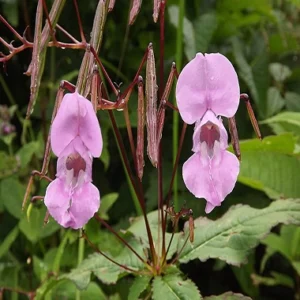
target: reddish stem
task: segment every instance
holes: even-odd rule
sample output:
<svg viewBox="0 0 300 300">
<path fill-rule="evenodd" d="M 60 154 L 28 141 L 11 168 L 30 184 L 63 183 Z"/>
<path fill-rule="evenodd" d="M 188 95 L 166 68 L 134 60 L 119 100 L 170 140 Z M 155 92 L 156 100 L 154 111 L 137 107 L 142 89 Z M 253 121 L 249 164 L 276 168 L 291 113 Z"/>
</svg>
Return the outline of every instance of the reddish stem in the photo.
<svg viewBox="0 0 300 300">
<path fill-rule="evenodd" d="M 86 40 L 84 34 L 81 20 L 78 6 L 77 1 L 78 0 L 73 0 L 76 12 L 78 22 L 80 33 L 81 39 L 83 44 L 84 42 L 86 45 Z"/>
<path fill-rule="evenodd" d="M 94 216 L 95 219 L 103 225 L 113 234 L 127 247 L 145 264 L 147 264 L 147 263 L 127 242 L 127 241 L 122 238 L 116 231 L 101 218 L 96 214 Z"/>
<path fill-rule="evenodd" d="M 46 17 L 48 24 L 50 28 L 50 33 L 53 40 L 55 42 L 57 41 L 55 36 L 55 32 L 52 25 L 49 15 L 47 6 L 45 0 L 40 0 L 38 1 L 42 1 L 43 7 Z"/>
<path fill-rule="evenodd" d="M 138 271 L 130 268 L 117 262 L 108 256 L 103 252 L 94 244 L 90 241 L 85 233 L 82 233 L 82 238 L 84 238 L 93 249 L 98 253 L 102 255 L 108 260 L 121 268 L 127 271 L 134 273 L 139 273 Z"/>
</svg>

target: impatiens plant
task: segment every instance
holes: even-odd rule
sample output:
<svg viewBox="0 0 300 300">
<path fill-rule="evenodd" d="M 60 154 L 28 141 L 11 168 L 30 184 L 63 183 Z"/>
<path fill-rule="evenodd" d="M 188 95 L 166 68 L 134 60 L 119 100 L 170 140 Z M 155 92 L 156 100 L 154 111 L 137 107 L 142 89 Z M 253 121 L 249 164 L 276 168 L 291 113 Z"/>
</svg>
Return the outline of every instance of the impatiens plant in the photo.
<svg viewBox="0 0 300 300">
<path fill-rule="evenodd" d="M 103 64 L 100 51 L 103 33 L 108 12 L 113 10 L 116 1 L 98 0 L 90 41 L 86 41 L 77 4 L 74 0 L 81 40 L 77 40 L 57 23 L 65 1 L 55 0 L 49 14 L 45 1 L 38 0 L 34 40 L 30 43 L 25 36 L 21 37 L 1 15 L 0 21 L 15 34 L 23 46 L 17 47 L 4 43 L 11 53 L 7 55 L 2 54 L 0 61 L 7 62 L 14 54 L 33 47 L 32 60 L 27 73 L 31 75 L 30 99 L 27 111 L 27 120 L 34 111 L 44 67 L 48 47 L 85 50 L 76 85 L 62 80 L 57 94 L 45 149 L 42 171 L 32 171 L 24 197 L 23 205 L 30 223 L 37 200 L 43 200 L 47 210 L 44 222 L 45 230 L 52 224 L 61 225 L 60 236 L 62 240 L 57 248 L 52 270 L 41 276 L 39 284 L 32 290 L 20 292 L 31 298 L 59 297 L 59 290 L 76 289 L 76 299 L 84 298 L 84 293 L 96 287 L 97 297 L 104 297 L 98 284 L 117 284 L 118 280 L 126 276 L 131 283 L 127 299 L 202 299 L 201 290 L 178 265 L 197 259 L 204 261 L 215 258 L 236 266 L 245 263 L 250 252 L 273 227 L 280 223 L 300 224 L 300 201 L 292 199 L 276 200 L 269 206 L 262 209 L 255 209 L 241 203 L 232 207 L 220 218 L 213 221 L 194 213 L 190 206 L 173 207 L 171 194 L 183 146 L 195 153 L 183 163 L 182 176 L 186 189 L 194 195 L 194 202 L 200 202 L 197 198 L 203 198 L 207 201 L 205 210 L 207 214 L 217 209 L 234 188 L 242 165 L 239 141 L 235 119 L 240 100 L 245 101 L 256 135 L 261 136 L 248 96 L 240 93 L 238 76 L 231 62 L 221 53 L 202 54 L 198 52 L 179 74 L 173 62 L 166 84 L 164 80 L 164 29 L 166 1 L 154 1 L 153 16 L 155 22 L 159 19 L 160 30 L 159 77 L 157 81 L 156 63 L 153 46 L 150 41 L 135 76 L 128 86 L 123 87 L 112 80 Z M 110 122 L 121 158 L 137 216 L 132 219 L 128 228 L 114 226 L 108 222 L 107 210 L 117 199 L 114 194 L 108 194 L 100 197 L 99 189 L 103 187 L 92 183 L 92 172 L 93 158 L 99 158 L 107 142 L 101 132 L 98 112 L 104 124 Z M 170 183 L 166 178 L 163 167 L 164 137 L 167 109 L 171 109 L 180 115 L 183 122 L 179 145 L 173 164 Z M 150 195 L 157 200 L 157 210 L 148 212 L 145 193 L 145 172 L 151 165 L 145 167 L 145 152 L 157 175 L 157 194 Z M 78 255 L 77 265 L 72 269 L 61 270 L 60 264 L 68 242 L 79 241 L 75 251 Z M 36 195 L 34 176 L 49 181 L 44 195 Z M 132 25 L 142 7 L 141 2 L 133 0 L 128 22 Z M 249 299 L 240 294 L 228 293 L 206 299 Z M 127 132 L 128 150 L 124 143 L 124 134 L 117 125 L 123 114 Z M 57 159 L 55 176 L 48 171 L 52 151 Z M 192 141 L 184 140 L 188 124 L 195 124 Z M 58 41 L 55 29 L 62 32 L 73 42 L 67 43 Z M 176 77 L 176 100 L 173 104 L 168 100 Z M 227 118 L 232 144 L 232 153 L 228 144 L 228 137 L 223 118 Z M 117 205 L 125 207 L 130 200 L 125 198 Z M 108 247 L 104 241 L 108 236 L 114 246 Z M 130 104 L 137 101 L 137 110 L 131 111 Z M 137 129 L 130 125 L 134 115 Z M 164 185 L 169 188 L 164 198 Z M 42 26 L 44 13 L 46 24 Z M 138 99 L 132 99 L 136 91 Z M 11 290 L 8 286 L 2 290 Z"/>
</svg>

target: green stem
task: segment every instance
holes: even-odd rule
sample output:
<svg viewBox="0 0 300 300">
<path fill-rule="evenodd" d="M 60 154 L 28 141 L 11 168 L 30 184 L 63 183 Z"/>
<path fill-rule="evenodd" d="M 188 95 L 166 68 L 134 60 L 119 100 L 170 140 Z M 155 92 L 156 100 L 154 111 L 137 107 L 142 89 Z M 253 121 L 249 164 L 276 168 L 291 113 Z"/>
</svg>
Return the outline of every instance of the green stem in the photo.
<svg viewBox="0 0 300 300">
<path fill-rule="evenodd" d="M 115 130 L 113 130 L 114 135 L 118 149 L 121 159 L 124 171 L 125 171 L 126 178 L 130 191 L 134 204 L 137 215 L 142 215 L 143 213 L 140 203 L 135 190 L 126 167 L 123 155 L 119 145 L 118 139 Z"/>
<path fill-rule="evenodd" d="M 82 238 L 82 233 L 80 229 L 79 234 L 78 250 L 77 265 L 79 266 L 83 260 L 84 256 L 85 244 L 85 240 L 86 239 Z M 80 300 L 80 290 L 77 289 L 76 292 L 76 300 Z"/>
<path fill-rule="evenodd" d="M 183 30 L 184 8 L 184 0 L 179 0 L 179 9 L 178 24 L 176 42 L 176 62 L 177 70 L 181 70 L 182 58 L 183 35 Z M 177 111 L 173 111 L 173 165 L 175 162 L 178 149 L 178 141 L 179 121 L 179 116 Z M 178 175 L 177 171 L 176 171 L 174 179 L 173 192 L 173 197 L 175 210 L 179 210 L 178 195 Z M 174 103 L 176 103 L 176 101 L 174 98 Z"/>
</svg>

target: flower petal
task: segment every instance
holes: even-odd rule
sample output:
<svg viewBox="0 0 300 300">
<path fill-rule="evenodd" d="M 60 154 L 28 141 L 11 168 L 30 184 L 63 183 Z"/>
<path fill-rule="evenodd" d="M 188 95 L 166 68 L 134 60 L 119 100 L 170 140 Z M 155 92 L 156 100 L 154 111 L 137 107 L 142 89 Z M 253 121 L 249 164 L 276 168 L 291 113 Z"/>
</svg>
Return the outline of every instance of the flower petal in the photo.
<svg viewBox="0 0 300 300">
<path fill-rule="evenodd" d="M 93 108 L 92 103 L 77 93 L 78 101 L 79 99 L 80 114 L 79 135 L 85 145 L 94 157 L 98 157 L 101 155 L 103 144 L 100 126 L 95 112 Z"/>
<path fill-rule="evenodd" d="M 57 178 L 49 184 L 47 188 L 45 197 L 44 202 L 50 214 L 58 223 L 64 227 L 70 227 L 69 225 L 71 221 L 70 215 L 69 215 L 68 211 L 70 204 L 70 200 L 69 193 L 65 189 L 65 183 L 62 179 Z"/>
<path fill-rule="evenodd" d="M 232 117 L 235 113 L 238 107 L 240 94 L 238 79 L 237 75 L 230 61 L 224 56 L 218 53 L 208 54 L 197 53 L 196 57 L 185 66 L 179 76 L 176 88 L 176 95 L 178 108 L 182 118 L 186 123 L 191 124 L 197 120 L 201 119 L 207 109 L 211 109 L 216 115 L 221 115 L 227 117 Z"/>
<path fill-rule="evenodd" d="M 76 229 L 81 228 L 89 221 L 98 210 L 100 205 L 100 194 L 98 189 L 91 183 L 86 183 L 75 191 L 72 198 L 72 204 L 70 209 L 70 213 L 72 216 L 73 223 L 72 224 L 72 228 Z"/>
<path fill-rule="evenodd" d="M 44 201 L 46 205 L 51 216 L 61 225 L 66 228 L 70 227 L 74 229 L 82 228 L 94 214 L 94 213 L 98 211 L 100 203 L 100 195 L 98 190 L 93 184 L 89 183 L 84 184 L 79 188 L 74 190 L 73 196 L 69 191 L 65 189 L 65 181 L 58 178 L 50 183 L 47 188 L 45 197 Z"/>
<path fill-rule="evenodd" d="M 228 147 L 228 135 L 226 130 L 221 119 L 216 117 L 214 113 L 210 110 L 208 110 L 200 121 L 197 121 L 195 125 L 193 137 L 193 146 L 192 151 L 195 152 L 199 152 L 200 150 L 200 139 L 201 127 L 207 123 L 208 122 L 210 122 L 214 124 L 219 128 L 220 134 L 220 141 L 219 139 L 220 144 L 220 148 L 224 150 Z"/>
<path fill-rule="evenodd" d="M 220 206 L 225 197 L 232 191 L 236 182 L 239 171 L 239 162 L 235 155 L 227 151 L 220 150 L 218 157 L 214 157 L 211 160 L 207 157 L 203 157 L 199 152 L 192 155 L 183 165 L 183 179 L 188 190 L 198 198 L 205 198 L 207 202 L 206 213 L 209 213 L 216 206 Z"/>
<path fill-rule="evenodd" d="M 240 97 L 240 90 L 239 86 L 238 77 L 234 68 L 230 61 L 226 57 L 218 53 L 213 54 L 205 54 L 206 62 L 207 91 L 209 96 L 210 104 L 210 108 L 216 115 L 220 115 L 226 117 L 232 117 L 236 112 L 238 108 Z"/>
<path fill-rule="evenodd" d="M 177 104 L 179 111 L 182 118 L 186 123 L 191 124 L 197 120 L 201 119 L 205 112 L 208 108 L 208 104 L 206 96 L 206 89 L 205 66 L 205 59 L 202 53 L 198 53 L 195 58 L 188 63 L 182 70 L 179 76 L 176 87 L 176 94 Z"/>
<path fill-rule="evenodd" d="M 52 149 L 56 156 L 59 156 L 66 147 L 76 136 L 80 136 L 80 137 L 84 144 L 92 154 L 95 157 L 100 156 L 102 149 L 102 136 L 98 120 L 92 106 L 92 103 L 76 92 L 71 94 L 66 94 L 63 99 L 59 109 L 51 127 L 51 143 Z"/>
<path fill-rule="evenodd" d="M 86 168 L 84 176 L 84 182 L 91 182 L 92 180 L 92 157 L 85 146 L 81 140 L 79 136 L 77 136 L 74 140 L 73 139 L 67 147 L 62 151 L 59 158 L 58 157 L 57 166 L 57 170 L 56 177 L 58 177 L 62 179 L 67 177 L 68 170 L 66 168 L 66 161 L 69 155 L 76 153 L 80 153 L 78 154 L 84 159 L 86 164 Z"/>
<path fill-rule="evenodd" d="M 61 153 L 65 148 L 78 134 L 79 119 L 78 116 L 79 112 L 78 111 L 78 101 L 75 92 L 71 94 L 66 94 L 63 99 L 56 116 L 52 124 L 51 129 L 51 144 L 52 150 L 56 156 L 60 156 Z"/>
</svg>

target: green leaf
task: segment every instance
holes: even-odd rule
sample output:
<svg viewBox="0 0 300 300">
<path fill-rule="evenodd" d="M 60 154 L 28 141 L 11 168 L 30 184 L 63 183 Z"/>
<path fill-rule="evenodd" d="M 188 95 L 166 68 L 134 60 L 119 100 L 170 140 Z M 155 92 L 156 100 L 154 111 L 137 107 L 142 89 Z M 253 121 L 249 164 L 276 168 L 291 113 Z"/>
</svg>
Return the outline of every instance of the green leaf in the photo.
<svg viewBox="0 0 300 300">
<path fill-rule="evenodd" d="M 273 117 L 267 119 L 260 123 L 269 125 L 276 134 L 286 133 L 287 132 L 291 132 L 298 136 L 300 136 L 300 113 L 296 112 L 282 112 Z"/>
<path fill-rule="evenodd" d="M 287 226 L 282 226 L 281 228 L 280 235 L 273 233 L 266 237 L 262 242 L 264 244 L 269 248 L 266 249 L 271 249 L 273 255 L 276 251 L 280 253 L 287 258 L 296 270 L 299 275 L 300 273 L 300 266 L 299 262 L 300 252 L 299 248 L 300 244 L 300 227 L 292 225 Z"/>
<path fill-rule="evenodd" d="M 183 26 L 184 46 L 184 50 L 186 57 L 187 55 L 188 60 L 190 60 L 195 57 L 196 51 L 195 38 L 195 34 L 194 29 L 191 22 L 185 17 L 184 16 L 183 22 Z M 171 24 L 173 24 L 177 29 L 178 27 L 179 9 L 177 5 L 171 5 L 168 7 L 168 11 Z"/>
<path fill-rule="evenodd" d="M 291 76 L 292 73 L 289 67 L 285 65 L 278 63 L 272 63 L 269 65 L 269 69 L 270 73 L 275 80 L 275 81 L 279 82 L 283 82 L 286 79 Z"/>
<path fill-rule="evenodd" d="M 234 266 L 231 266 L 231 268 L 235 276 L 235 277 L 239 284 L 243 292 L 255 299 L 259 296 L 259 291 L 258 287 L 253 284 L 252 275 L 255 271 L 255 256 L 253 252 L 248 258 L 248 263 L 238 267 Z"/>
<path fill-rule="evenodd" d="M 65 280 L 64 281 L 60 281 L 51 291 L 51 295 L 52 299 L 76 299 L 76 291 L 77 291 L 76 287 L 72 282 Z M 107 298 L 101 289 L 96 283 L 92 282 L 88 285 L 87 289 L 80 292 L 81 299 L 96 300 L 107 300 Z"/>
<path fill-rule="evenodd" d="M 286 92 L 284 96 L 284 99 L 286 104 L 287 110 L 291 111 L 295 111 L 300 112 L 300 94 L 292 92 Z"/>
<path fill-rule="evenodd" d="M 18 171 L 19 167 L 20 167 L 20 163 L 16 157 L 7 155 L 5 152 L 1 151 L 0 152 L 0 179 L 7 177 L 13 174 Z"/>
<path fill-rule="evenodd" d="M 250 65 L 247 61 L 243 53 L 242 47 L 241 43 L 238 38 L 233 38 L 232 40 L 233 52 L 235 59 L 239 69 L 239 76 L 243 79 L 245 83 L 248 87 L 250 89 L 251 95 L 256 104 L 260 103 L 259 102 L 259 94 L 256 87 L 253 74 L 252 69 Z"/>
<path fill-rule="evenodd" d="M 17 155 L 20 159 L 21 163 L 21 167 L 23 168 L 27 166 L 31 160 L 32 156 L 40 150 L 40 146 L 38 142 L 31 142 L 27 144 L 25 144 L 22 148 L 21 147 L 17 153 Z"/>
<path fill-rule="evenodd" d="M 257 139 L 242 141 L 240 145 L 242 156 L 238 181 L 251 187 L 266 192 L 270 198 L 287 197 L 296 198 L 300 197 L 300 185 L 296 184 L 300 179 L 299 169 L 300 167 L 300 162 L 297 157 L 293 154 L 295 146 L 295 138 L 290 134 L 284 134 L 286 135 L 274 136 L 269 136 L 260 141 Z"/>
<path fill-rule="evenodd" d="M 145 224 L 144 217 L 137 217 L 133 222 L 131 226 L 126 230 L 130 232 L 131 232 L 134 236 L 141 240 L 144 246 L 149 248 L 149 243 L 146 229 Z M 147 215 L 153 239 L 155 246 L 155 248 L 159 248 L 159 245 L 161 248 L 161 232 L 160 235 L 158 233 L 159 229 L 161 231 L 161 224 L 159 227 L 158 220 L 158 211 L 153 211 L 147 214 Z M 170 259 L 176 251 L 177 247 L 177 243 L 180 233 L 175 233 L 173 239 L 172 243 L 169 250 L 167 257 L 167 259 Z M 166 233 L 165 237 L 166 241 L 166 245 L 168 245 L 171 239 L 172 234 L 170 233 Z"/>
<path fill-rule="evenodd" d="M 129 291 L 128 300 L 138 300 L 141 294 L 148 286 L 150 282 L 151 278 L 150 276 L 137 276 L 134 280 L 133 284 L 131 286 Z"/>
<path fill-rule="evenodd" d="M 108 210 L 112 207 L 116 200 L 118 199 L 119 195 L 118 193 L 112 193 L 105 195 L 101 200 L 101 205 L 99 211 L 100 217 L 105 220 L 108 220 L 109 218 L 107 214 Z"/>
<path fill-rule="evenodd" d="M 152 298 L 154 300 L 161 300 L 163 296 L 163 300 L 187 300 L 194 299 L 192 300 L 202 299 L 201 295 L 195 283 L 190 280 L 183 280 L 179 275 L 175 275 L 171 274 L 172 275 L 167 275 L 162 277 L 160 276 L 155 277 L 152 284 L 152 289 L 153 293 Z"/>
<path fill-rule="evenodd" d="M 268 53 L 264 46 L 260 54 L 256 55 L 254 60 L 249 64 L 243 52 L 241 41 L 235 36 L 232 40 L 233 53 L 237 64 L 239 69 L 239 75 L 243 80 L 250 90 L 250 94 L 259 109 L 258 112 L 262 115 L 260 116 L 265 116 L 267 108 L 266 95 L 267 97 L 267 89 L 269 85 L 268 59 Z"/>
<path fill-rule="evenodd" d="M 0 5 L 2 5 L 3 13 L 7 18 L 8 22 L 14 27 L 17 27 L 19 23 L 19 17 L 18 2 L 17 0 L 13 0 L 7 1 L 1 1 L 4 2 Z"/>
<path fill-rule="evenodd" d="M 218 20 L 215 14 L 216 13 L 208 13 L 202 15 L 197 18 L 194 24 L 195 36 L 196 52 L 200 52 L 204 53 L 207 52 L 210 43 L 212 39 L 214 33 L 218 26 Z"/>
<path fill-rule="evenodd" d="M 44 218 L 46 213 L 46 209 L 43 205 L 43 207 L 39 209 L 40 208 L 33 207 L 30 215 L 30 219 L 28 220 L 26 216 L 25 217 L 24 215 L 19 224 L 19 227 L 21 231 L 25 235 L 27 239 L 33 243 L 39 242 L 38 241 L 42 238 L 44 238 L 51 235 L 60 228 L 58 224 L 54 221 L 52 220 L 51 219 L 49 223 L 44 225 Z"/>
<path fill-rule="evenodd" d="M 84 289 L 89 285 L 91 273 L 93 273 L 98 279 L 107 284 L 112 284 L 117 282 L 118 278 L 121 273 L 127 272 L 122 268 L 110 261 L 102 255 L 98 253 L 95 253 L 88 256 L 78 267 L 74 269 L 69 273 L 61 276 L 60 279 L 70 279 L 80 290 Z M 105 254 L 112 258 L 113 260 L 132 269 L 137 270 L 142 269 L 144 265 L 126 246 L 123 251 L 117 256 L 113 257 L 108 253 Z M 142 257 L 144 257 L 143 248 L 141 244 L 133 238 L 129 243 L 140 255 Z"/>
<path fill-rule="evenodd" d="M 6 178 L 0 182 L 0 195 L 1 201 L 8 212 L 15 217 L 15 218 L 20 219 L 22 215 L 22 203 L 25 192 L 25 187 L 22 185 L 20 183 L 17 179 L 13 178 Z"/>
<path fill-rule="evenodd" d="M 78 268 L 74 269 L 69 273 L 61 276 L 60 279 L 68 279 L 72 281 L 77 287 L 77 288 L 81 290 L 86 288 L 90 282 L 90 277 L 92 272 L 98 272 L 98 274 L 102 275 L 102 279 L 106 283 L 116 283 L 118 277 L 121 272 L 120 268 L 108 260 L 103 256 L 97 253 L 92 254 L 80 264 Z"/>
<path fill-rule="evenodd" d="M 210 296 L 203 298 L 206 300 L 251 300 L 251 298 L 238 293 L 228 292 L 225 293 L 220 295 L 214 296 Z"/>
<path fill-rule="evenodd" d="M 180 256 L 180 262 L 185 263 L 194 259 L 199 259 L 204 262 L 210 258 L 218 258 L 225 261 L 230 264 L 235 265 L 239 265 L 247 261 L 247 257 L 251 250 L 258 245 L 261 239 L 263 239 L 275 225 L 282 223 L 287 224 L 300 224 L 300 199 L 287 199 L 285 200 L 279 200 L 272 202 L 270 206 L 263 209 L 255 209 L 245 205 L 238 205 L 234 206 L 218 220 L 214 221 L 201 217 L 195 220 L 195 236 L 193 245 L 187 243 Z M 178 249 L 181 249 L 188 233 L 186 232 L 184 236 L 179 240 Z"/>
<path fill-rule="evenodd" d="M 271 286 L 282 285 L 293 289 L 294 285 L 293 279 L 288 276 L 287 275 L 275 272 L 271 272 L 272 276 L 273 277 L 268 277 L 260 276 L 256 274 L 252 274 L 252 279 L 255 285 L 262 285 Z"/>
<path fill-rule="evenodd" d="M 277 113 L 283 108 L 285 104 L 285 100 L 281 97 L 280 91 L 276 88 L 275 87 L 271 87 L 268 89 L 267 98 L 267 106 L 266 117 L 268 117 L 272 116 Z"/>
<path fill-rule="evenodd" d="M 17 225 L 13 230 L 11 230 L 9 234 L 5 237 L 4 241 L 1 242 L 0 249 L 0 258 L 5 254 L 6 254 L 10 247 L 17 237 L 19 233 L 19 229 Z"/>
</svg>

